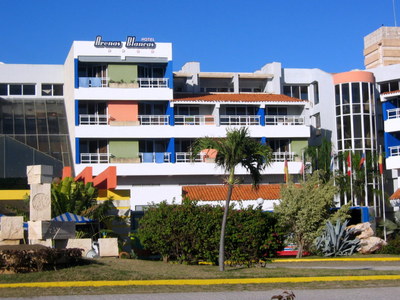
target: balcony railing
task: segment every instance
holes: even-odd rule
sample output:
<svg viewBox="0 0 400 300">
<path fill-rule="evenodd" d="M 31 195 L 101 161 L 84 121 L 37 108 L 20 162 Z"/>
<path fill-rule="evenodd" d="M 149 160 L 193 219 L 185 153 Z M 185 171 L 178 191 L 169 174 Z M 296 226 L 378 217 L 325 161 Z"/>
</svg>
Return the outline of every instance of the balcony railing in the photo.
<svg viewBox="0 0 400 300">
<path fill-rule="evenodd" d="M 106 115 L 85 114 L 84 114 L 80 114 L 79 117 L 79 124 L 82 125 L 107 125 L 108 123 L 108 116 Z"/>
<path fill-rule="evenodd" d="M 166 163 L 170 162 L 171 153 L 169 152 L 143 152 L 138 154 L 141 159 L 141 162 L 144 163 Z"/>
<path fill-rule="evenodd" d="M 139 118 L 140 124 L 143 125 L 169 125 L 169 116 L 167 115 L 140 115 Z"/>
<path fill-rule="evenodd" d="M 199 162 L 203 162 L 204 160 L 205 153 L 200 153 L 194 158 L 191 157 L 191 153 L 189 152 L 176 152 L 176 162 L 179 163 Z"/>
<path fill-rule="evenodd" d="M 81 163 L 89 163 L 93 164 L 104 163 L 109 163 L 109 154 L 107 153 L 81 153 L 80 155 Z"/>
<path fill-rule="evenodd" d="M 243 116 L 231 115 L 221 115 L 220 118 L 220 124 L 223 125 L 246 125 L 244 126 L 251 125 L 260 125 L 260 116 L 256 115 L 247 115 Z"/>
<path fill-rule="evenodd" d="M 305 121 L 303 116 L 287 115 L 283 116 L 266 116 L 265 119 L 265 125 L 305 125 Z"/>
<path fill-rule="evenodd" d="M 392 146 L 394 147 L 389 147 L 389 152 L 390 156 L 400 156 L 400 146 Z"/>
<path fill-rule="evenodd" d="M 175 125 L 214 125 L 214 117 L 210 115 L 194 115 L 190 116 L 180 115 L 176 115 L 175 118 Z"/>
<path fill-rule="evenodd" d="M 168 86 L 168 78 L 139 78 L 137 79 L 139 86 L 139 88 L 167 88 Z"/>
<path fill-rule="evenodd" d="M 79 77 L 79 87 L 89 88 L 90 87 L 107 87 L 108 85 L 109 78 L 103 77 Z"/>
<path fill-rule="evenodd" d="M 286 160 L 289 161 L 294 161 L 295 154 L 293 153 L 295 152 L 273 152 L 272 157 L 272 161 L 275 162 L 282 162 Z"/>
<path fill-rule="evenodd" d="M 400 108 L 394 108 L 396 109 L 391 109 L 387 110 L 388 118 L 389 119 L 393 119 L 400 118 Z"/>
</svg>

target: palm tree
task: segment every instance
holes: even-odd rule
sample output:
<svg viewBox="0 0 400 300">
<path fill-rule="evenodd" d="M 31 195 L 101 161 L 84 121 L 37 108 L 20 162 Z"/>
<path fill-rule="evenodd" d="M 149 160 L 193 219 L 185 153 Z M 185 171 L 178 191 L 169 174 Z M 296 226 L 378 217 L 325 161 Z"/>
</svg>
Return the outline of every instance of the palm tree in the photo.
<svg viewBox="0 0 400 300">
<path fill-rule="evenodd" d="M 243 127 L 239 129 L 227 129 L 226 138 L 210 138 L 208 137 L 197 139 L 191 147 L 192 156 L 194 157 L 205 149 L 213 149 L 217 150 L 215 161 L 216 165 L 224 169 L 228 176 L 226 180 L 228 187 L 221 229 L 219 253 L 219 267 L 220 271 L 224 271 L 224 257 L 225 231 L 229 207 L 230 202 L 234 185 L 238 183 L 235 173 L 236 166 L 240 165 L 250 172 L 252 179 L 254 188 L 257 188 L 261 178 L 261 173 L 270 162 L 272 155 L 272 151 L 269 146 L 264 145 L 250 137 L 247 128 Z"/>
</svg>

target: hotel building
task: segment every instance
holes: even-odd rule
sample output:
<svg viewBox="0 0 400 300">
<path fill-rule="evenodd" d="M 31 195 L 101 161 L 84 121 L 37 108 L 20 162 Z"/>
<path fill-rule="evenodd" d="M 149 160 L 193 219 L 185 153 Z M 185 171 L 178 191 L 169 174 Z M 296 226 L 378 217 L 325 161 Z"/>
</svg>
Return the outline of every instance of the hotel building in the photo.
<svg viewBox="0 0 400 300">
<path fill-rule="evenodd" d="M 252 194 L 247 188 L 251 181 L 245 170 L 239 167 L 235 172 L 243 178 L 243 184 L 234 198 L 238 200 L 250 200 L 246 204 L 262 205 L 264 209 L 272 209 L 279 196 L 279 184 L 283 183 L 284 161 L 288 161 L 290 175 L 296 180 L 301 176 L 303 151 L 309 145 L 319 145 L 324 137 L 333 143 L 334 153 L 340 156 L 348 151 L 375 158 L 379 149 L 380 135 L 384 136 L 387 169 L 393 170 L 388 178 L 393 177 L 392 189 L 398 189 L 397 161 L 400 144 L 397 127 L 399 86 L 398 65 L 384 66 L 335 74 L 331 74 L 318 69 L 301 69 L 283 68 L 279 62 L 268 63 L 254 72 L 201 72 L 199 62 L 189 62 L 174 72 L 171 43 L 161 43 L 148 39 L 138 40 L 129 36 L 126 41 L 105 41 L 99 36 L 93 41 L 75 41 L 63 65 L 16 65 L 0 64 L 0 85 L 1 133 L 44 152 L 73 169 L 73 174 L 82 178 L 106 178 L 110 173 L 117 180 L 108 186 L 117 191 L 126 191 L 127 199 L 124 205 L 127 211 L 140 211 L 151 202 L 172 201 L 180 202 L 183 195 L 206 202 L 220 200 L 224 172 L 213 163 L 214 151 L 204 151 L 192 160 L 188 148 L 197 137 L 223 137 L 229 128 L 248 127 L 251 137 L 271 146 L 274 159 L 265 170 L 259 194 Z M 372 190 L 378 187 L 376 179 L 368 175 L 364 195 L 367 200 L 359 199 L 358 205 L 377 205 Z M 23 102 L 21 114 L 16 106 L 10 113 L 9 103 Z M 29 107 L 38 111 L 32 121 Z M 344 170 L 345 166 L 337 161 L 335 167 Z M 54 111 L 54 103 L 58 103 L 58 110 Z M 45 134 L 43 118 L 47 121 Z"/>
</svg>

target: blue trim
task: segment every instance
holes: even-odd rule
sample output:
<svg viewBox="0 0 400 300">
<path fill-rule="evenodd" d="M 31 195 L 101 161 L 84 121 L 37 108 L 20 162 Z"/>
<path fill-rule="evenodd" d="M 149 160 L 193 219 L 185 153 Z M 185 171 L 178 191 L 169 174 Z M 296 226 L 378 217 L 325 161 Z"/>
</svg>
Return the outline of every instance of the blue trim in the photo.
<svg viewBox="0 0 400 300">
<path fill-rule="evenodd" d="M 75 142 L 76 156 L 76 164 L 80 164 L 81 163 L 80 160 L 80 138 L 75 138 Z"/>
<path fill-rule="evenodd" d="M 74 76 L 75 88 L 79 88 L 79 71 L 78 73 L 79 67 L 78 69 L 79 65 L 79 62 L 77 58 L 75 58 L 74 61 Z"/>
<path fill-rule="evenodd" d="M 168 61 L 165 73 L 165 77 L 168 78 L 168 87 L 171 89 L 173 89 L 173 61 Z"/>
<path fill-rule="evenodd" d="M 79 126 L 79 100 L 76 100 L 75 98 L 75 126 Z"/>
<path fill-rule="evenodd" d="M 385 132 L 384 135 L 385 150 L 386 154 L 386 158 L 389 157 L 389 147 L 398 146 L 400 146 L 400 140 L 396 135 L 396 133 L 391 133 Z"/>
<path fill-rule="evenodd" d="M 261 126 L 265 126 L 265 108 L 262 108 L 260 107 L 257 112 L 257 115 L 261 116 L 260 117 L 260 124 Z"/>
<path fill-rule="evenodd" d="M 171 153 L 170 160 L 171 163 L 175 163 L 176 162 L 176 158 L 175 143 L 175 138 L 170 138 L 167 148 L 167 152 Z"/>
<path fill-rule="evenodd" d="M 392 102 L 388 101 L 382 103 L 382 108 L 383 118 L 385 122 L 388 118 L 388 115 L 387 110 L 397 108 Z"/>
<path fill-rule="evenodd" d="M 169 124 L 170 126 L 174 126 L 175 122 L 174 121 L 174 107 L 171 107 L 171 103 L 170 100 L 167 104 L 166 112 L 166 115 L 170 116 L 169 117 Z"/>
<path fill-rule="evenodd" d="M 262 145 L 266 145 L 267 141 L 266 137 L 261 137 L 261 143 Z"/>
</svg>

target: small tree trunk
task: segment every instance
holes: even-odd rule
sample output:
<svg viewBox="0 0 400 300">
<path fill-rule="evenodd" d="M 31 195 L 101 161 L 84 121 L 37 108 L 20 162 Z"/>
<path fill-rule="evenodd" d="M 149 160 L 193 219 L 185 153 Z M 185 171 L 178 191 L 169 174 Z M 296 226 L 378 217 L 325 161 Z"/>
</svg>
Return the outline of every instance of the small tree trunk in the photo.
<svg viewBox="0 0 400 300">
<path fill-rule="evenodd" d="M 304 245 L 303 241 L 299 241 L 298 246 L 298 252 L 296 256 L 296 258 L 302 258 L 303 254 L 303 251 Z"/>
<path fill-rule="evenodd" d="M 225 232 L 230 202 L 234 185 L 229 183 L 228 185 L 228 189 L 226 202 L 224 210 L 223 218 L 221 228 L 220 242 L 219 253 L 219 269 L 220 271 L 224 271 L 224 267 L 225 253 L 224 254 L 225 246 Z"/>
</svg>

